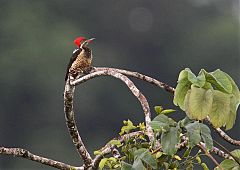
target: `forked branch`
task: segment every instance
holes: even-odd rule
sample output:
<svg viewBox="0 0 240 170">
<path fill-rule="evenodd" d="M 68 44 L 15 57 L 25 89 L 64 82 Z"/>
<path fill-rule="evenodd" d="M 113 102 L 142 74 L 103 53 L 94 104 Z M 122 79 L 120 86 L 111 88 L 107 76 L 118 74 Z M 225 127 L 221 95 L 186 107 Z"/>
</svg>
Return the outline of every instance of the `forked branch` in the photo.
<svg viewBox="0 0 240 170">
<path fill-rule="evenodd" d="M 29 151 L 21 148 L 10 148 L 0 147 L 0 154 L 9 155 L 20 157 L 27 159 L 47 165 L 58 169 L 65 170 L 70 170 L 74 169 L 79 170 L 84 170 L 84 167 L 77 167 L 66 164 L 58 161 L 43 157 L 30 153 Z"/>
<path fill-rule="evenodd" d="M 150 141 L 153 141 L 154 139 L 154 135 L 151 127 L 149 124 L 151 121 L 151 115 L 149 105 L 146 98 L 145 97 L 138 89 L 134 84 L 129 78 L 113 69 L 108 68 L 110 69 L 105 69 L 105 70 L 93 72 L 78 79 L 72 82 L 71 81 L 71 85 L 75 86 L 93 78 L 100 76 L 111 76 L 116 78 L 124 82 L 133 94 L 139 101 L 140 102 L 145 115 L 146 131 L 147 136 L 149 137 Z"/>
</svg>

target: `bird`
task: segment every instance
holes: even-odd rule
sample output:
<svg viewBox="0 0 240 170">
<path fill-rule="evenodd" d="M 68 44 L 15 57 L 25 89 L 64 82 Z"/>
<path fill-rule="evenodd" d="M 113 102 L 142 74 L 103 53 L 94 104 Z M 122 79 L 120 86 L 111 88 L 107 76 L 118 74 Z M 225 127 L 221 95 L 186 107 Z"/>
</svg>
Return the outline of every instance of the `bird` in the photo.
<svg viewBox="0 0 240 170">
<path fill-rule="evenodd" d="M 81 37 L 77 37 L 74 41 L 75 44 L 78 48 L 73 51 L 72 55 L 68 64 L 65 77 L 65 80 L 66 82 L 69 76 L 69 75 L 73 77 L 75 79 L 80 76 L 89 72 L 92 68 L 91 63 L 92 65 L 92 50 L 86 46 L 96 38 L 85 39 L 87 38 Z"/>
</svg>

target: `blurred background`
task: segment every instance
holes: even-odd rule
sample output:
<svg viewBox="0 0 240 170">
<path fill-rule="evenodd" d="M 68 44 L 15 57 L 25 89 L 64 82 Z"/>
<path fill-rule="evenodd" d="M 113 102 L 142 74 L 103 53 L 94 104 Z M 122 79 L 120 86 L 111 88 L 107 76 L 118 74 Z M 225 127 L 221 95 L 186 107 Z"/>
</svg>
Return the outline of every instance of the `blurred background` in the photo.
<svg viewBox="0 0 240 170">
<path fill-rule="evenodd" d="M 11 147 L 21 147 L 29 150 L 33 153 L 75 165 L 81 165 L 79 157 L 68 134 L 63 111 L 63 96 L 65 69 L 74 48 L 73 40 L 78 36 L 93 37 L 97 38 L 91 45 L 94 56 L 94 66 L 104 66 L 120 68 L 137 71 L 153 77 L 175 87 L 179 71 L 187 67 L 191 68 L 193 72 L 198 73 L 201 68 L 211 71 L 220 68 L 232 76 L 240 87 L 240 16 L 238 0 L 190 0 L 174 1 L 164 0 L 160 1 L 126 0 L 119 1 L 107 0 L 90 1 L 86 0 L 72 1 L 43 0 L 39 1 L 27 0 L 0 0 L 0 95 L 0 146 Z M 76 117 L 81 136 L 91 154 L 119 133 L 123 120 L 130 119 L 136 124 L 144 120 L 141 106 L 122 82 L 111 77 L 101 77 L 89 81 L 77 87 L 75 102 Z M 141 81 L 133 79 L 137 86 L 146 96 L 150 104 L 152 112 L 155 105 L 161 105 L 165 108 L 176 108 L 172 103 L 173 96 L 159 88 Z M 0 155 L 0 170 L 52 170 L 53 168 L 23 159 Z M 239 138 L 240 117 L 238 114 L 236 124 L 228 133 L 234 138 Z M 179 111 L 175 115 L 179 118 L 183 118 L 184 114 Z M 213 169 L 213 164 L 208 162 L 209 168 Z M 227 146 L 225 141 L 220 142 Z"/>
</svg>

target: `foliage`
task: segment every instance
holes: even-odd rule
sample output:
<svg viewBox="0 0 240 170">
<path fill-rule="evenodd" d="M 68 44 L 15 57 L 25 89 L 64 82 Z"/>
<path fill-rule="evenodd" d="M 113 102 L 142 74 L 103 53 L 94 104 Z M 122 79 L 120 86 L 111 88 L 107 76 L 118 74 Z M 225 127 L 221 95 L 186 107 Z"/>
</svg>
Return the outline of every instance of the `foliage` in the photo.
<svg viewBox="0 0 240 170">
<path fill-rule="evenodd" d="M 144 132 L 130 138 L 125 138 L 123 142 L 116 139 L 110 141 L 109 144 L 118 148 L 121 156 L 118 158 L 110 157 L 106 157 L 101 160 L 99 167 L 101 169 L 105 168 L 110 169 L 134 170 L 170 169 L 193 169 L 198 166 L 205 170 L 209 169 L 204 161 L 203 163 L 201 157 L 205 155 L 197 146 L 203 143 L 207 153 L 213 148 L 213 141 L 209 127 L 202 122 L 202 120 L 209 116 L 213 125 L 217 127 L 226 126 L 226 130 L 232 128 L 235 120 L 237 108 L 240 100 L 238 88 L 230 76 L 219 70 L 209 73 L 202 69 L 197 77 L 188 68 L 180 72 L 173 103 L 185 111 L 187 116 L 184 119 L 176 121 L 167 115 L 176 111 L 172 109 L 168 109 L 164 110 L 162 106 L 155 106 L 154 108 L 157 115 L 150 123 L 150 125 L 154 132 L 154 142 L 149 142 L 146 133 L 144 123 L 140 123 L 136 127 L 131 120 L 123 121 L 123 126 L 119 134 L 122 135 L 141 130 Z M 240 150 L 235 150 L 230 154 L 235 158 L 222 160 L 221 167 L 227 170 L 240 168 L 238 163 L 240 160 Z M 101 154 L 101 151 L 95 151 L 95 154 Z M 161 143 L 161 146 L 157 145 L 157 141 Z M 219 170 L 220 168 L 216 166 L 215 170 Z M 186 141 L 182 147 L 182 141 Z M 198 152 L 194 149 L 192 148 L 198 148 Z M 184 153 L 179 152 L 184 149 Z"/>
<path fill-rule="evenodd" d="M 234 124 L 236 117 L 236 112 L 240 102 L 240 95 L 239 90 L 233 79 L 226 73 L 218 69 L 213 72 L 209 73 L 203 69 L 199 72 L 198 76 L 194 75 L 189 68 L 187 68 L 180 72 L 176 89 L 173 102 L 183 110 L 185 111 L 188 117 L 198 120 L 202 120 L 209 117 L 212 124 L 216 127 L 220 127 L 225 126 L 227 130 L 232 128 Z"/>
<path fill-rule="evenodd" d="M 224 159 L 226 160 L 222 161 L 220 165 L 221 165 L 224 170 L 238 170 L 240 169 L 240 165 L 235 161 L 231 159 Z M 239 162 L 240 158 L 240 150 L 238 149 L 235 150 L 230 153 L 235 157 L 235 160 L 236 158 Z M 214 170 L 220 170 L 217 166 Z"/>
<path fill-rule="evenodd" d="M 124 156 L 117 158 L 111 157 L 102 159 L 99 166 L 100 169 L 106 168 L 110 169 L 114 169 L 118 168 L 124 170 L 152 169 L 157 169 L 161 168 L 168 169 L 185 168 L 189 168 L 196 164 L 200 166 L 207 166 L 201 162 L 201 157 L 203 154 L 199 151 L 196 155 L 191 155 L 191 149 L 195 146 L 201 141 L 205 142 L 207 149 L 211 149 L 213 144 L 212 143 L 211 133 L 209 128 L 205 125 L 197 121 L 191 120 L 187 117 L 177 122 L 167 116 L 163 114 L 158 114 L 151 123 L 151 127 L 153 128 L 155 135 L 156 140 L 161 141 L 162 148 L 156 148 L 153 143 L 149 143 L 147 139 L 146 135 L 140 135 L 127 139 L 126 138 L 122 144 L 119 140 L 112 140 L 108 143 L 115 146 L 122 151 L 121 152 Z M 182 149 L 176 146 L 181 142 L 181 135 L 186 135 L 189 139 L 187 147 L 188 148 L 183 155 L 179 155 L 176 153 Z M 132 122 L 129 119 L 128 121 L 124 121 L 124 125 L 122 129 L 126 129 L 126 123 L 132 127 L 136 128 L 133 130 L 138 130 L 139 126 L 134 126 Z M 95 151 L 95 154 L 101 154 L 101 151 Z M 130 133 L 130 131 L 125 131 L 124 134 Z"/>
</svg>

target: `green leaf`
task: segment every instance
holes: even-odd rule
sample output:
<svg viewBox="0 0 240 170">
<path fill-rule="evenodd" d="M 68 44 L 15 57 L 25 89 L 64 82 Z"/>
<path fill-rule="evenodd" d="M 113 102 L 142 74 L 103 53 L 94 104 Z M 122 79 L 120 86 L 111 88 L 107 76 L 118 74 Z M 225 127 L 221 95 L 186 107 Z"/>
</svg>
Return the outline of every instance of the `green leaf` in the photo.
<svg viewBox="0 0 240 170">
<path fill-rule="evenodd" d="M 160 114 L 162 112 L 163 108 L 162 106 L 155 106 L 154 108 L 156 113 Z"/>
<path fill-rule="evenodd" d="M 94 155 L 101 155 L 103 153 L 101 151 L 97 150 L 98 151 L 94 151 Z"/>
<path fill-rule="evenodd" d="M 189 156 L 191 152 L 191 150 L 193 149 L 189 148 L 184 152 L 183 156 L 184 158 Z"/>
<path fill-rule="evenodd" d="M 238 88 L 236 84 L 232 78 L 227 74 L 225 73 L 228 78 L 231 82 L 233 88 L 232 93 L 234 96 L 231 97 L 230 102 L 230 111 L 229 120 L 230 121 L 226 122 L 226 130 L 228 130 L 232 128 L 234 123 L 235 123 L 237 109 L 240 103 L 240 93 Z"/>
<path fill-rule="evenodd" d="M 225 74 L 230 81 L 232 85 L 232 93 L 236 98 L 238 102 L 239 105 L 240 99 L 240 94 L 238 86 L 236 84 L 232 78 L 226 73 Z"/>
<path fill-rule="evenodd" d="M 189 139 L 189 146 L 192 148 L 200 142 L 201 140 L 200 132 L 201 132 L 200 126 L 199 122 L 196 121 L 196 122 L 188 124 L 187 126 L 186 124 L 187 135 Z"/>
<path fill-rule="evenodd" d="M 202 120 L 206 118 L 211 111 L 213 99 L 212 90 L 208 90 L 201 88 L 194 87 L 192 86 L 191 90 L 188 92 L 184 102 L 185 106 L 185 110 L 188 116 L 193 119 Z"/>
<path fill-rule="evenodd" d="M 234 157 L 236 159 L 240 162 L 240 149 L 236 149 L 231 152 L 231 153 Z"/>
<path fill-rule="evenodd" d="M 232 128 L 234 124 L 236 119 L 237 109 L 237 108 L 239 104 L 235 96 L 233 94 L 230 98 L 230 110 L 228 120 L 226 123 L 226 130 L 228 130 Z"/>
<path fill-rule="evenodd" d="M 163 126 L 165 129 L 169 128 L 168 124 L 163 124 L 158 121 L 151 121 L 149 124 L 154 131 L 161 131 L 162 129 Z"/>
<path fill-rule="evenodd" d="M 178 128 L 174 127 L 170 127 L 169 131 L 162 133 L 161 137 L 161 141 L 163 152 L 167 154 L 168 155 L 173 155 L 175 154 L 177 150 L 176 146 L 179 142 L 180 140 L 180 134 L 178 130 Z"/>
<path fill-rule="evenodd" d="M 108 160 L 108 158 L 104 158 L 100 161 L 99 166 L 100 170 L 102 170 Z"/>
<path fill-rule="evenodd" d="M 163 152 L 159 152 L 161 151 L 157 152 L 155 156 L 157 160 L 159 158 L 163 155 Z"/>
<path fill-rule="evenodd" d="M 109 157 L 108 160 L 111 161 L 115 162 L 116 164 L 117 159 L 113 157 Z"/>
<path fill-rule="evenodd" d="M 238 163 L 233 160 L 227 159 L 226 159 L 220 163 L 220 166 L 225 170 L 236 170 L 234 169 L 239 170 L 240 168 L 240 167 Z M 221 168 L 217 167 L 213 170 L 221 170 L 219 169 Z"/>
<path fill-rule="evenodd" d="M 226 93 L 232 93 L 232 86 L 231 82 L 224 72 L 219 69 L 218 69 L 213 72 L 209 73 L 205 72 L 206 80 L 211 83 L 215 85 L 216 89 Z"/>
<path fill-rule="evenodd" d="M 139 125 L 137 127 L 141 130 L 145 130 L 146 128 L 145 124 L 143 123 L 139 123 Z"/>
<path fill-rule="evenodd" d="M 203 169 L 204 170 L 209 170 L 209 169 L 205 163 L 201 163 L 201 165 Z"/>
<path fill-rule="evenodd" d="M 190 68 L 186 68 L 179 73 L 178 82 L 180 81 L 188 78 L 188 69 Z"/>
<path fill-rule="evenodd" d="M 169 126 L 173 125 L 177 124 L 176 123 L 173 119 L 169 118 L 166 116 L 162 114 L 161 114 L 157 116 L 150 122 L 150 126 L 155 130 L 158 130 L 165 129 L 165 130 L 169 129 Z"/>
<path fill-rule="evenodd" d="M 165 115 L 161 114 L 157 116 L 152 120 L 154 121 L 158 121 L 162 123 L 164 123 L 170 125 L 175 125 L 176 123 L 174 120 Z"/>
<path fill-rule="evenodd" d="M 171 113 L 177 111 L 173 109 L 167 109 L 165 110 L 164 110 L 160 113 L 162 114 L 166 114 Z"/>
<path fill-rule="evenodd" d="M 140 159 L 152 168 L 155 169 L 157 169 L 157 163 L 155 159 L 151 154 L 149 151 L 147 152 L 143 155 L 145 156 Z"/>
<path fill-rule="evenodd" d="M 153 156 L 152 155 L 148 150 L 149 149 L 141 148 L 137 150 L 134 153 L 134 159 L 136 160 L 140 159 L 141 160 L 152 168 L 155 169 L 157 168 L 157 163 Z M 133 165 L 134 167 L 134 164 Z"/>
<path fill-rule="evenodd" d="M 184 100 L 187 93 L 191 86 L 191 82 L 186 78 L 181 80 L 180 80 L 177 85 L 175 90 L 173 103 L 177 106 L 178 106 L 183 110 L 185 110 L 184 105 Z"/>
<path fill-rule="evenodd" d="M 121 170 L 132 170 L 132 165 L 122 161 L 121 164 Z"/>
<path fill-rule="evenodd" d="M 205 85 L 206 80 L 205 75 L 202 69 L 197 77 L 192 73 L 193 72 L 189 69 L 187 69 L 188 73 L 188 80 L 194 85 L 201 88 L 202 87 Z"/>
<path fill-rule="evenodd" d="M 236 158 L 240 159 L 240 149 L 236 149 L 232 151 L 231 154 Z"/>
<path fill-rule="evenodd" d="M 209 127 L 201 123 L 200 124 L 200 130 L 201 136 L 203 140 L 206 145 L 206 147 L 208 150 L 212 149 L 213 145 L 213 142 L 210 129 L 209 128 Z"/>
<path fill-rule="evenodd" d="M 179 160 L 183 160 L 177 155 L 174 155 L 173 158 L 176 158 L 174 159 L 181 161 Z"/>
<path fill-rule="evenodd" d="M 204 86 L 201 88 L 207 89 L 205 90 L 212 89 L 213 91 L 213 88 L 211 84 L 212 83 L 206 82 Z"/>
<path fill-rule="evenodd" d="M 128 133 L 132 130 L 137 128 L 137 127 L 133 125 L 133 123 L 129 120 L 125 121 L 122 122 L 126 125 L 121 128 L 121 132 L 118 134 L 123 135 L 124 133 Z"/>
<path fill-rule="evenodd" d="M 146 170 L 146 169 L 143 164 L 141 160 L 142 159 L 138 159 L 134 160 L 134 162 L 132 166 L 132 170 Z"/>
<path fill-rule="evenodd" d="M 197 160 L 198 164 L 201 164 L 201 159 L 198 155 L 195 159 Z"/>
<path fill-rule="evenodd" d="M 185 118 L 179 121 L 179 123 L 180 127 L 184 127 L 188 124 L 193 122 L 193 120 L 186 116 Z"/>
<path fill-rule="evenodd" d="M 228 124 L 232 122 L 233 121 L 229 119 L 230 111 L 230 97 L 231 95 L 215 90 L 213 90 L 213 97 L 212 110 L 209 115 L 211 122 L 216 128 L 220 127 L 224 125 L 228 122 Z"/>
<path fill-rule="evenodd" d="M 118 147 L 122 146 L 121 142 L 118 140 L 113 140 L 109 141 L 109 144 L 114 145 Z"/>
</svg>

